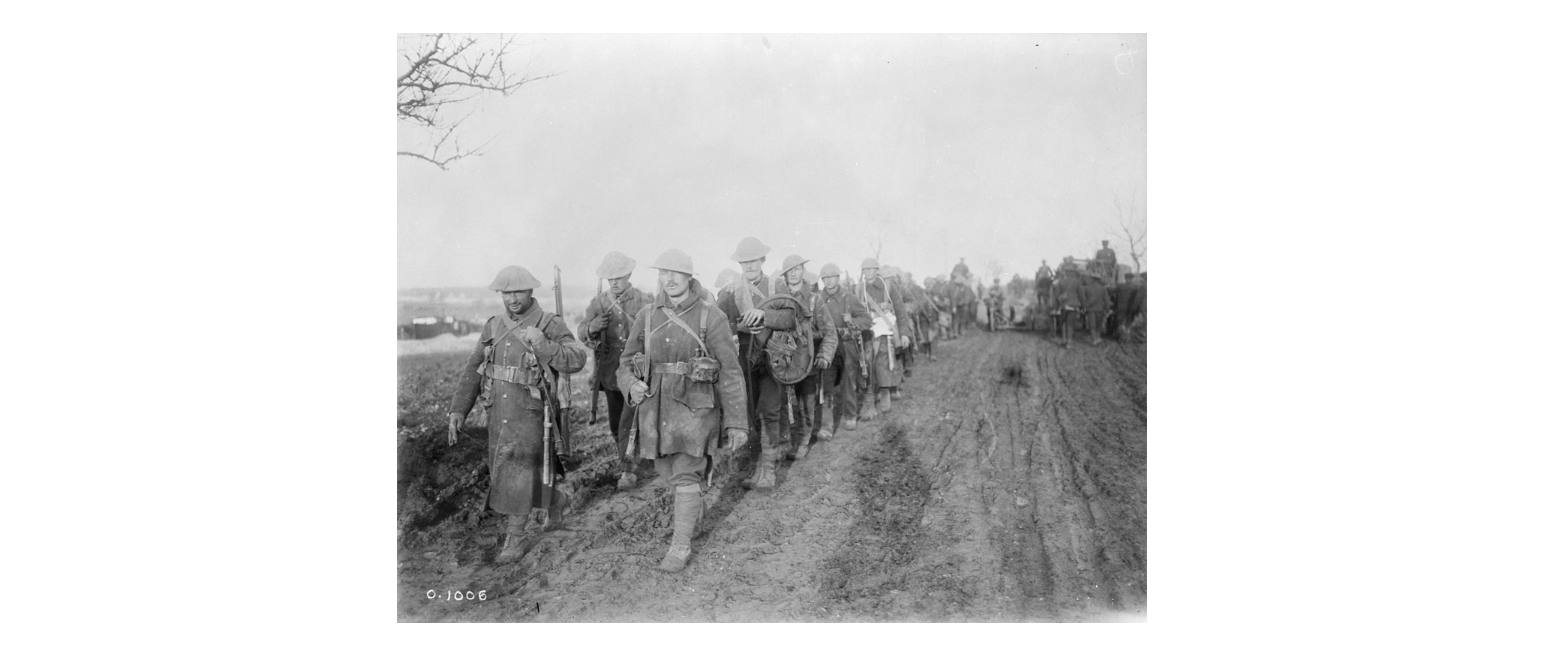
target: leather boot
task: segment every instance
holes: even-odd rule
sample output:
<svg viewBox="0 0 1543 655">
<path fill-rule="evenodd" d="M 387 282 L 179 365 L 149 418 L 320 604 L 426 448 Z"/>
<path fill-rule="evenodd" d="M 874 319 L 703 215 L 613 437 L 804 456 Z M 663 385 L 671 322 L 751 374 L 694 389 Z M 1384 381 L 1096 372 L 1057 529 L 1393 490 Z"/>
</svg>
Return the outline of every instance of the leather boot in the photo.
<svg viewBox="0 0 1543 655">
<path fill-rule="evenodd" d="M 768 435 L 775 435 L 777 428 L 764 419 L 759 422 L 761 428 L 760 433 L 763 437 L 760 441 L 761 451 L 755 473 L 742 482 L 742 487 L 748 489 L 761 489 L 775 487 L 774 474 L 776 462 L 781 459 L 783 455 L 781 449 L 772 442 Z M 772 472 L 770 484 L 766 482 L 768 468 Z"/>
<path fill-rule="evenodd" d="M 859 414 L 859 419 L 866 421 L 874 419 L 877 415 L 878 403 L 878 391 L 876 385 L 873 390 L 867 394 L 867 402 L 863 406 Z"/>
<path fill-rule="evenodd" d="M 697 524 L 703 514 L 700 485 L 694 484 L 675 488 L 674 501 L 674 531 L 670 548 L 658 568 L 664 571 L 674 573 L 684 569 L 691 552 L 690 543 Z"/>
<path fill-rule="evenodd" d="M 505 540 L 503 548 L 496 556 L 494 560 L 495 564 L 507 564 L 520 558 L 524 553 L 523 529 L 528 515 L 508 515 L 506 519 Z"/>
<path fill-rule="evenodd" d="M 852 430 L 856 428 L 856 419 L 851 417 L 845 417 L 842 423 L 843 430 Z"/>
<path fill-rule="evenodd" d="M 758 466 L 754 481 L 754 489 L 767 490 L 774 489 L 776 485 L 775 473 L 776 465 L 776 459 L 763 457 Z"/>
<path fill-rule="evenodd" d="M 896 387 L 891 390 L 890 396 L 892 400 L 902 400 L 902 390 L 900 387 Z M 908 368 L 906 372 L 909 373 L 910 369 Z"/>
<path fill-rule="evenodd" d="M 631 472 L 623 472 L 620 477 L 617 484 L 617 488 L 623 490 L 630 490 L 636 488 L 638 485 L 638 480 L 636 475 Z"/>
<path fill-rule="evenodd" d="M 882 388 L 877 393 L 879 411 L 883 413 L 889 413 L 891 409 L 890 389 Z"/>
</svg>

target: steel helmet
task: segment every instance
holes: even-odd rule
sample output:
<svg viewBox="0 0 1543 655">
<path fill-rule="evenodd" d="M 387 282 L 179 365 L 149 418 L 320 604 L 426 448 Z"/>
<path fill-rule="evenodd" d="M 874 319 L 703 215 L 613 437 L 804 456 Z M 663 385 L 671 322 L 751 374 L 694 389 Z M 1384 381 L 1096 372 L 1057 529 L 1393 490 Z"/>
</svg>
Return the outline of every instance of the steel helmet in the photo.
<svg viewBox="0 0 1543 655">
<path fill-rule="evenodd" d="M 536 289 L 542 285 L 525 267 L 515 266 L 508 266 L 500 271 L 488 288 L 496 292 L 509 292 Z"/>
</svg>

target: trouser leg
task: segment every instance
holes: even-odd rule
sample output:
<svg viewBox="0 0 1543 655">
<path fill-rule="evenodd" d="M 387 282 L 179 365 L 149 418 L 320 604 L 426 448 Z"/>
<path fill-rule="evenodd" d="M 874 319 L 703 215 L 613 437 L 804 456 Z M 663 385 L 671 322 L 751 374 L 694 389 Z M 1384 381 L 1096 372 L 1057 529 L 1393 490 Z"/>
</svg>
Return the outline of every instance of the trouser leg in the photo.
<svg viewBox="0 0 1543 655">
<path fill-rule="evenodd" d="M 856 419 L 858 414 L 858 404 L 857 387 L 860 374 L 860 366 L 858 350 L 853 343 L 842 343 L 841 348 L 841 354 L 839 358 L 839 370 L 836 374 L 835 385 L 837 402 L 833 403 L 832 408 L 839 407 L 841 417 L 844 422 Z"/>
<path fill-rule="evenodd" d="M 629 456 L 626 450 L 632 425 L 635 418 L 635 408 L 629 406 L 625 401 L 622 392 L 602 389 L 602 392 L 606 398 L 607 410 L 611 432 L 619 453 L 620 469 L 621 473 L 635 473 L 637 465 L 634 457 Z"/>
<path fill-rule="evenodd" d="M 670 548 L 660 564 L 660 569 L 671 572 L 678 572 L 684 568 L 690 554 L 690 543 L 696 528 L 704 514 L 704 507 L 701 496 L 701 481 L 707 467 L 707 457 L 694 457 L 685 453 L 675 453 L 660 458 L 656 464 L 665 480 L 674 490 L 674 512 L 673 531 Z"/>
<path fill-rule="evenodd" d="M 763 447 L 779 447 L 782 443 L 781 427 L 782 423 L 780 417 L 785 410 L 786 403 L 782 384 L 776 381 L 768 372 L 759 371 L 754 375 L 758 393 L 758 418 L 762 426 L 761 443 Z"/>
</svg>

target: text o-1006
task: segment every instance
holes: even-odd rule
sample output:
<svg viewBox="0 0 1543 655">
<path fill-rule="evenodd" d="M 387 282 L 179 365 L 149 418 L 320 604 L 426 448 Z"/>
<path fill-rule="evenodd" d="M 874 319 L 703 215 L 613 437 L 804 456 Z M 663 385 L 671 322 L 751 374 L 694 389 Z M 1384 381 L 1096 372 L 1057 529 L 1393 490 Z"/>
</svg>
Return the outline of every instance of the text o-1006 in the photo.
<svg viewBox="0 0 1543 655">
<path fill-rule="evenodd" d="M 481 601 L 486 600 L 487 590 L 472 591 L 468 590 L 463 591 L 459 590 L 453 591 L 440 591 L 431 589 L 427 591 L 427 598 L 431 600 L 454 601 L 461 601 L 476 600 Z"/>
</svg>

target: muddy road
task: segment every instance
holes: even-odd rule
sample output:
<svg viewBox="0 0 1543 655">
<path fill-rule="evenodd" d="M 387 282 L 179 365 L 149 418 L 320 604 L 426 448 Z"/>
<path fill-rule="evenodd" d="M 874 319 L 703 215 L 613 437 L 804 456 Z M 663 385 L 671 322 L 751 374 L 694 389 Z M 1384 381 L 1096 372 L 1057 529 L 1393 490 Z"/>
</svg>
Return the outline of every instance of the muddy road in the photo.
<svg viewBox="0 0 1543 655">
<path fill-rule="evenodd" d="M 779 486 L 773 491 L 744 491 L 737 483 L 754 471 L 747 452 L 730 462 L 706 496 L 709 506 L 684 573 L 670 574 L 653 569 L 669 548 L 670 495 L 650 472 L 638 490 L 616 491 L 614 447 L 600 424 L 584 427 L 575 439 L 585 463 L 570 478 L 578 503 L 561 531 L 528 530 L 536 540 L 521 562 L 493 566 L 502 520 L 477 511 L 486 482 L 485 431 L 477 429 L 454 448 L 445 446 L 443 416 L 464 353 L 404 356 L 399 361 L 399 619 L 405 621 L 1075 621 L 1144 619 L 1146 602 L 1146 346 L 1081 341 L 1064 350 L 1038 334 L 975 332 L 938 345 L 934 362 L 921 361 L 892 413 L 813 445 L 808 459 L 779 465 Z M 575 401 L 586 420 L 588 394 L 575 391 Z"/>
</svg>

